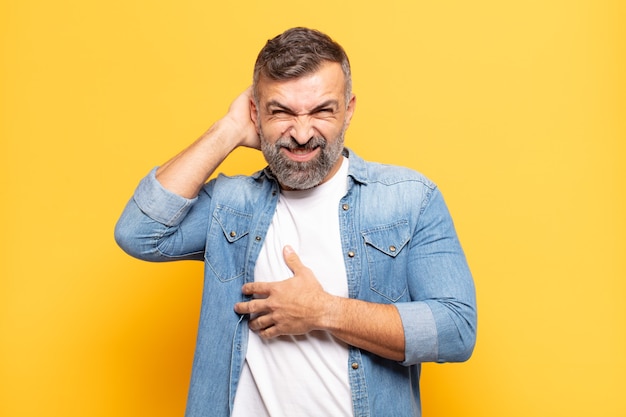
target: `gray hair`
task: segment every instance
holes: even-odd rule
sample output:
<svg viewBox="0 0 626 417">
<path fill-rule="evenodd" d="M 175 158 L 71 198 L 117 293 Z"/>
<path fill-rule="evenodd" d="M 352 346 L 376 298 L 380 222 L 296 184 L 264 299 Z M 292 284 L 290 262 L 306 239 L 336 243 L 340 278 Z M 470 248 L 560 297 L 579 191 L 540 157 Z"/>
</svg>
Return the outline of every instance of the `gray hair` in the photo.
<svg viewBox="0 0 626 417">
<path fill-rule="evenodd" d="M 344 49 L 327 35 L 317 30 L 301 27 L 295 27 L 287 30 L 281 34 L 269 40 L 259 53 L 254 67 L 253 82 L 254 100 L 258 103 L 258 95 L 257 86 L 261 75 L 275 81 L 295 79 L 312 73 L 318 70 L 324 62 L 335 62 L 340 64 L 345 77 L 345 105 L 347 106 L 351 97 L 352 87 L 350 63 Z"/>
</svg>

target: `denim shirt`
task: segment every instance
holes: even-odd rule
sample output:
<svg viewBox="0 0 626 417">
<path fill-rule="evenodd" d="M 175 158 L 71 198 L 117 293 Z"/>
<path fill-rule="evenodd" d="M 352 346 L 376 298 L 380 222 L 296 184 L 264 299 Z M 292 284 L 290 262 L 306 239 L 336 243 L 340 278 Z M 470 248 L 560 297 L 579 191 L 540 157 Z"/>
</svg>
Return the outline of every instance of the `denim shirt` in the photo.
<svg viewBox="0 0 626 417">
<path fill-rule="evenodd" d="M 476 335 L 476 313 L 474 284 L 449 213 L 438 188 L 421 174 L 406 168 L 366 162 L 346 148 L 349 159 L 348 190 L 338 206 L 342 247 L 348 281 L 349 297 L 376 303 L 394 304 L 400 314 L 405 334 L 405 358 L 403 362 L 391 361 L 355 347 L 349 348 L 349 361 L 346 365 L 351 388 L 354 416 L 421 416 L 419 384 L 421 362 L 455 362 L 467 360 L 473 351 Z M 250 176 L 219 176 L 206 184 L 195 199 L 186 199 L 164 189 L 156 179 L 154 170 L 141 181 L 118 222 L 115 232 L 116 241 L 128 254 L 147 261 L 202 260 L 206 263 L 200 320 L 186 412 L 187 417 L 230 415 L 241 370 L 245 359 L 248 334 L 247 317 L 234 312 L 234 303 L 250 299 L 240 292 L 243 284 L 254 280 L 254 267 L 277 204 L 280 190 L 277 182 L 267 168 Z"/>
</svg>

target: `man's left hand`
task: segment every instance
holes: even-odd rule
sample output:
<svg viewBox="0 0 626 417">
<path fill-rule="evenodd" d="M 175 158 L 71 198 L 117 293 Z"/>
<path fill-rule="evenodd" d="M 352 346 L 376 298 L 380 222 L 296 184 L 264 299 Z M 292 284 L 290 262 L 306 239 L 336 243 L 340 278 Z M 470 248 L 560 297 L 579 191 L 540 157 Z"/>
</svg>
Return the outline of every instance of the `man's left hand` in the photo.
<svg viewBox="0 0 626 417">
<path fill-rule="evenodd" d="M 313 330 L 323 329 L 328 315 L 326 311 L 332 308 L 335 297 L 325 292 L 311 270 L 303 265 L 299 257 L 290 246 L 286 246 L 282 252 L 287 265 L 293 272 L 294 276 L 286 280 L 275 282 L 256 282 L 246 283 L 242 288 L 242 292 L 247 295 L 260 297 L 247 302 L 243 302 L 235 304 L 235 311 L 240 314 L 250 314 L 249 328 L 258 333 L 262 337 L 268 339 L 283 335 L 293 335 L 306 334 Z"/>
</svg>

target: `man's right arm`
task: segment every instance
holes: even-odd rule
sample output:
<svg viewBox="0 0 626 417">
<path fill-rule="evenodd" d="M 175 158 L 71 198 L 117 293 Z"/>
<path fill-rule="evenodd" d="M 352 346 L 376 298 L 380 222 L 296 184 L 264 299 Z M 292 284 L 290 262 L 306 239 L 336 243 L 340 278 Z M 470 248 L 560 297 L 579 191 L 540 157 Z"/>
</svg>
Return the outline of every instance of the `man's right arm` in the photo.
<svg viewBox="0 0 626 417">
<path fill-rule="evenodd" d="M 251 117 L 250 88 L 233 101 L 227 114 L 190 146 L 160 167 L 152 171 L 140 183 L 117 223 L 115 231 L 115 238 L 119 246 L 132 256 L 149 261 L 167 261 L 183 259 L 202 259 L 206 236 L 205 235 L 207 216 L 203 207 L 210 203 L 207 192 L 200 193 L 207 180 L 223 160 L 238 146 L 259 148 L 259 139 Z"/>
<path fill-rule="evenodd" d="M 238 146 L 244 146 L 259 149 L 260 144 L 257 132 L 251 117 L 251 88 L 249 88 L 234 100 L 225 116 L 216 122 L 213 126 L 191 145 L 157 169 L 156 178 L 167 190 L 186 198 L 195 198 L 199 191 L 222 161 Z"/>
</svg>

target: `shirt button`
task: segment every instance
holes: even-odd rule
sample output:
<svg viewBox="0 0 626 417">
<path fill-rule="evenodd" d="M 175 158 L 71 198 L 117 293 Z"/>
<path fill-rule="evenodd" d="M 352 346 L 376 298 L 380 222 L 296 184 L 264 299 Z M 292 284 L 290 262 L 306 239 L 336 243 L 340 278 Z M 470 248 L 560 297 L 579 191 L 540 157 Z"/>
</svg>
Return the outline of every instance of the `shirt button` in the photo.
<svg viewBox="0 0 626 417">
<path fill-rule="evenodd" d="M 235 231 L 231 231 L 230 234 L 231 237 L 235 237 L 237 235 Z"/>
<path fill-rule="evenodd" d="M 396 247 L 392 245 L 392 246 L 389 247 L 389 249 L 391 252 L 395 252 L 396 251 Z"/>
<path fill-rule="evenodd" d="M 355 254 L 353 251 L 349 251 L 348 254 L 349 257 L 352 258 L 356 255 Z"/>
<path fill-rule="evenodd" d="M 359 364 L 355 362 L 354 361 L 351 365 L 351 366 L 353 370 L 357 370 L 359 368 Z"/>
<path fill-rule="evenodd" d="M 260 236 L 256 236 L 255 239 L 257 242 L 261 241 L 262 238 Z"/>
<path fill-rule="evenodd" d="M 342 207 L 343 210 L 346 211 L 349 209 L 349 205 L 347 204 L 343 204 Z"/>
</svg>

